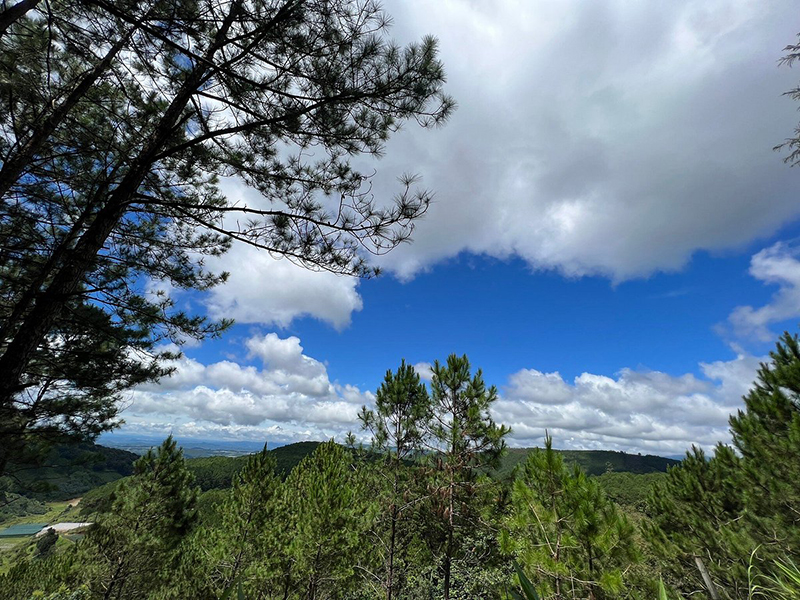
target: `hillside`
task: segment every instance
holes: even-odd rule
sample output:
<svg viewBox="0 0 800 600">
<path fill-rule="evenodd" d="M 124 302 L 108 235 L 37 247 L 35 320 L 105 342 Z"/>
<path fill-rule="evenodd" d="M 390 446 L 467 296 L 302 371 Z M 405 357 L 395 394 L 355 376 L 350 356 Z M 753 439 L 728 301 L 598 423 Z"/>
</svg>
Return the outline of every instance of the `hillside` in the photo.
<svg viewBox="0 0 800 600">
<path fill-rule="evenodd" d="M 13 477 L 2 478 L 0 489 L 40 500 L 65 500 L 79 496 L 88 491 L 131 474 L 137 455 L 129 451 L 87 443 L 73 445 L 63 445 L 55 446 L 44 459 L 42 466 L 35 468 L 17 468 L 11 464 L 9 471 Z"/>
<path fill-rule="evenodd" d="M 213 457 L 191 458 L 186 459 L 189 470 L 195 475 L 196 482 L 203 491 L 230 487 L 233 476 L 246 464 L 248 457 L 244 456 L 229 457 L 223 456 L 211 456 Z M 277 464 L 277 471 L 284 477 L 306 456 L 312 452 L 321 442 L 297 442 L 268 451 L 275 457 Z"/>
<path fill-rule="evenodd" d="M 15 481 L 6 477 L 6 490 L 40 500 L 62 500 L 82 495 L 88 491 L 131 474 L 132 466 L 138 455 L 129 451 L 87 443 L 74 446 L 58 446 L 51 451 L 42 467 L 18 470 Z M 665 472 L 669 466 L 677 464 L 677 460 L 651 455 L 636 455 L 610 451 L 561 451 L 568 463 L 578 463 L 589 475 L 600 475 L 607 472 L 640 474 Z M 202 490 L 228 488 L 233 477 L 246 463 L 247 455 L 239 456 L 216 456 L 197 458 L 187 458 L 187 464 Z M 276 458 L 278 471 L 283 477 L 318 446 L 320 442 L 298 442 L 269 451 Z M 500 477 L 510 476 L 516 466 L 523 461 L 531 449 L 511 448 L 504 457 L 497 473 Z"/>
<path fill-rule="evenodd" d="M 650 455 L 636 455 L 610 451 L 592 451 L 558 451 L 564 455 L 566 462 L 577 464 L 590 475 L 601 475 L 607 472 L 641 474 L 666 472 L 667 468 L 680 462 L 673 459 Z M 187 459 L 187 465 L 194 474 L 201 490 L 218 489 L 229 487 L 234 474 L 242 468 L 247 460 L 247 456 L 228 457 L 220 456 Z M 318 446 L 320 442 L 300 442 L 280 447 L 270 451 L 276 458 L 278 471 L 283 477 L 306 456 Z M 510 476 L 516 466 L 523 461 L 532 448 L 511 448 L 503 458 L 497 473 L 501 478 Z"/>
<path fill-rule="evenodd" d="M 669 467 L 679 464 L 679 460 L 652 455 L 629 454 L 622 452 L 599 450 L 578 451 L 574 450 L 558 450 L 564 457 L 567 463 L 578 464 L 588 475 L 601 475 L 607 471 L 640 474 L 666 472 Z M 497 470 L 500 477 L 509 476 L 517 465 L 525 460 L 527 454 L 533 450 L 532 448 L 510 448 L 502 460 L 501 467 Z"/>
</svg>

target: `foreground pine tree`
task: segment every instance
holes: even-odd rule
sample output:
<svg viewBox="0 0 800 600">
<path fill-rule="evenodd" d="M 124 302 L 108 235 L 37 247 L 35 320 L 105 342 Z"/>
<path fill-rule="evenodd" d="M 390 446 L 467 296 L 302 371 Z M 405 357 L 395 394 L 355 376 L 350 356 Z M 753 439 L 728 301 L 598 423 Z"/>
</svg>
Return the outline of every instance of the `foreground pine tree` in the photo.
<svg viewBox="0 0 800 600">
<path fill-rule="evenodd" d="M 214 519 L 199 524 L 181 549 L 180 573 L 171 582 L 167 596 L 171 598 L 218 598 L 241 585 L 245 597 L 261 598 L 265 591 L 277 588 L 278 567 L 282 540 L 279 533 L 285 525 L 277 513 L 280 499 L 281 482 L 275 471 L 277 462 L 265 447 L 261 452 L 251 455 L 243 469 L 235 475 L 230 489 L 212 491 L 224 494 L 224 500 L 214 509 Z"/>
<path fill-rule="evenodd" d="M 361 555 L 372 553 L 364 543 L 366 531 L 374 516 L 374 503 L 367 496 L 362 475 L 354 469 L 352 453 L 331 441 L 319 445 L 314 452 L 293 469 L 284 484 L 279 526 L 283 573 L 277 589 L 267 590 L 266 598 L 300 598 L 307 600 L 345 597 L 345 593 L 354 589 L 362 573 L 357 571 Z"/>
<path fill-rule="evenodd" d="M 703 593 L 710 597 L 750 598 L 755 575 L 767 576 L 774 571 L 778 560 L 800 560 L 800 420 L 800 347 L 797 336 L 784 333 L 770 357 L 770 362 L 761 365 L 755 385 L 744 398 L 745 408 L 730 419 L 733 447 L 720 445 L 710 460 L 697 448 L 688 453 L 681 466 L 671 470 L 667 482 L 652 493 L 650 510 L 655 526 L 647 533 L 664 559 L 667 570 L 673 572 L 676 586 L 685 594 Z"/>
<path fill-rule="evenodd" d="M 467 355 L 460 357 L 454 354 L 449 356 L 445 365 L 436 360 L 432 368 L 433 374 L 431 383 L 432 415 L 430 422 L 429 443 L 434 451 L 436 466 L 432 487 L 434 507 L 440 518 L 441 540 L 436 553 L 441 556 L 442 595 L 445 600 L 451 598 L 453 563 L 464 553 L 466 539 L 484 529 L 479 513 L 480 503 L 476 501 L 480 494 L 479 478 L 486 469 L 497 465 L 505 447 L 504 439 L 511 429 L 495 423 L 489 410 L 498 397 L 497 389 L 493 386 L 487 388 L 480 369 L 473 376 Z"/>
<path fill-rule="evenodd" d="M 192 526 L 196 517 L 197 490 L 192 486 L 193 478 L 186 468 L 182 452 L 170 435 L 156 451 L 150 450 L 136 462 L 134 475 L 122 482 L 116 492 L 112 510 L 102 514 L 82 545 L 85 577 L 93 596 L 105 599 L 143 598 L 157 589 L 160 581 L 168 581 L 178 545 Z"/>
<path fill-rule="evenodd" d="M 383 556 L 383 569 L 382 584 L 387 600 L 398 597 L 403 587 L 407 572 L 406 557 L 412 532 L 408 531 L 410 514 L 416 506 L 419 494 L 414 491 L 413 475 L 418 472 L 405 464 L 417 459 L 422 450 L 431 410 L 431 402 L 427 390 L 412 366 L 403 361 L 396 372 L 388 371 L 376 395 L 374 411 L 363 407 L 359 417 L 363 427 L 373 433 L 372 450 L 384 457 L 382 468 L 376 470 L 379 477 L 378 486 L 383 511 L 376 525 L 375 535 L 379 538 L 378 550 Z"/>
<path fill-rule="evenodd" d="M 501 537 L 503 550 L 515 558 L 546 598 L 615 598 L 627 588 L 623 574 L 627 567 L 637 561 L 638 555 L 634 541 L 634 528 L 613 502 L 608 499 L 594 480 L 587 477 L 577 464 L 573 469 L 564 464 L 563 456 L 552 450 L 552 439 L 548 436 L 545 441 L 545 449 L 532 451 L 522 466 L 513 485 L 510 511 Z"/>
</svg>

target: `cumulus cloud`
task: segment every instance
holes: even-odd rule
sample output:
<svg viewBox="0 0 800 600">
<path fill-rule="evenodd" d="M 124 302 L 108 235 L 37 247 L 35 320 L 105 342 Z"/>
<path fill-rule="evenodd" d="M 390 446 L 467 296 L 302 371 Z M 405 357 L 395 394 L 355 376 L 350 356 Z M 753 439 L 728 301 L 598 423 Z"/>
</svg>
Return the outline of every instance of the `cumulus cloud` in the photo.
<svg viewBox="0 0 800 600">
<path fill-rule="evenodd" d="M 432 380 L 433 375 L 431 363 L 427 362 L 419 362 L 415 364 L 414 363 L 413 367 L 415 371 L 420 377 L 424 381 L 428 382 Z"/>
<path fill-rule="evenodd" d="M 366 172 L 377 169 L 373 189 L 379 201 L 398 192 L 396 177 L 405 171 L 421 174 L 424 184 L 435 192 L 435 203 L 415 230 L 414 241 L 377 260 L 380 265 L 406 280 L 446 258 L 466 251 L 501 258 L 520 256 L 534 269 L 553 269 L 569 276 L 602 275 L 618 281 L 681 268 L 696 251 L 734 248 L 768 234 L 799 214 L 794 175 L 771 149 L 793 131 L 796 121 L 795 104 L 781 94 L 795 85 L 796 73 L 775 66 L 784 45 L 794 40 L 795 3 L 790 0 L 761 3 L 744 0 L 678 0 L 674 2 L 633 4 L 620 0 L 583 1 L 505 0 L 489 4 L 462 0 L 387 0 L 386 11 L 394 17 L 392 35 L 405 42 L 433 32 L 440 40 L 450 91 L 461 104 L 446 128 L 430 131 L 410 125 L 389 140 L 384 160 L 356 159 Z M 208 261 L 210 268 L 230 271 L 230 281 L 208 293 L 206 303 L 212 317 L 285 326 L 298 317 L 311 316 L 342 330 L 362 306 L 357 279 L 312 272 L 238 244 L 226 256 Z M 222 189 L 231 200 L 258 206 L 264 200 L 238 180 L 223 180 Z"/>
<path fill-rule="evenodd" d="M 742 405 L 741 396 L 746 392 L 754 378 L 760 358 L 741 353 L 735 359 L 700 365 L 703 378 L 690 374 L 675 376 L 656 371 L 637 371 L 623 368 L 615 377 L 584 373 L 567 383 L 559 373 L 544 373 L 531 369 L 522 370 L 512 375 L 493 411 L 496 419 L 513 427 L 513 445 L 526 446 L 541 444 L 545 429 L 553 436 L 557 446 L 563 448 L 610 449 L 668 454 L 681 454 L 693 443 L 709 448 L 719 441 L 728 441 L 728 416 Z"/>
<path fill-rule="evenodd" d="M 511 445 L 517 446 L 539 445 L 547 429 L 561 448 L 599 448 L 681 455 L 692 443 L 706 447 L 728 439 L 727 424 L 729 415 L 742 405 L 741 398 L 753 381 L 760 359 L 742 352 L 733 360 L 699 364 L 700 375 L 673 376 L 662 372 L 623 369 L 614 377 L 584 373 L 567 382 L 558 372 L 548 373 L 526 368 L 511 375 L 492 411 L 496 420 L 512 427 Z M 272 333 L 252 337 L 244 342 L 250 357 L 259 359 L 262 366 L 246 365 L 226 360 L 205 364 L 186 356 L 174 362 L 175 374 L 158 384 L 149 384 L 132 391 L 131 405 L 125 416 L 127 433 L 163 434 L 171 432 L 188 437 L 265 440 L 280 442 L 334 438 L 342 440 L 348 431 L 359 431 L 357 413 L 362 405 L 374 405 L 374 395 L 355 386 L 330 381 L 324 364 L 305 354 L 297 337 L 282 338 Z M 426 363 L 414 365 L 425 379 Z"/>
<path fill-rule="evenodd" d="M 261 359 L 262 368 L 225 360 L 205 365 L 193 358 L 183 357 L 173 362 L 175 373 L 159 383 L 142 386 L 132 392 L 126 431 L 134 433 L 158 423 L 169 423 L 173 427 L 180 426 L 182 435 L 198 434 L 203 431 L 221 433 L 235 437 L 274 437 L 280 432 L 280 441 L 341 436 L 356 425 L 358 411 L 363 404 L 372 404 L 373 396 L 368 392 L 361 392 L 357 387 L 331 382 L 324 364 L 304 354 L 298 337 L 281 338 L 271 333 L 264 336 L 253 336 L 244 342 L 251 356 Z"/>
<path fill-rule="evenodd" d="M 209 314 L 214 318 L 233 318 L 239 323 L 258 323 L 288 326 L 294 318 L 311 316 L 327 323 L 340 330 L 349 325 L 353 312 L 361 310 L 363 301 L 357 291 L 358 282 L 356 278 L 336 275 L 328 272 L 313 272 L 296 265 L 287 260 L 274 257 L 267 253 L 239 243 L 226 254 L 214 261 L 209 261 L 216 270 L 230 272 L 230 277 L 226 283 L 212 289 L 205 298 Z"/>
<path fill-rule="evenodd" d="M 215 272 L 229 272 L 229 280 L 213 289 L 203 298 L 211 318 L 233 318 L 239 323 L 260 323 L 286 327 L 296 318 L 309 316 L 328 323 L 340 331 L 350 324 L 352 313 L 361 310 L 363 303 L 357 290 L 359 282 L 357 278 L 337 275 L 326 271 L 316 272 L 299 266 L 284 258 L 236 241 L 230 251 L 220 257 L 206 259 L 207 267 Z M 235 178 L 223 179 L 220 188 L 231 202 L 259 208 L 270 208 L 268 202 L 257 192 Z M 236 229 L 236 222 L 226 224 L 232 229 Z"/>
<path fill-rule="evenodd" d="M 783 242 L 779 242 L 759 252 L 752 257 L 749 271 L 752 276 L 767 284 L 777 285 L 779 288 L 769 303 L 758 308 L 750 306 L 738 306 L 730 315 L 728 321 L 734 333 L 740 337 L 756 339 L 762 341 L 771 341 L 776 337 L 769 329 L 769 325 L 800 316 L 800 249 Z"/>
<path fill-rule="evenodd" d="M 548 2 L 544 0 L 493 2 L 398 0 L 386 4 L 395 21 L 394 34 L 405 41 L 429 32 L 439 37 L 450 90 L 461 106 L 443 130 L 425 131 L 410 127 L 390 141 L 374 188 L 388 197 L 393 177 L 403 171 L 418 172 L 436 195 L 434 204 L 415 232 L 414 243 L 388 254 L 381 264 L 406 278 L 464 250 L 498 257 L 521 256 L 535 269 L 554 269 L 571 276 L 598 274 L 621 280 L 681 268 L 695 251 L 738 247 L 770 232 L 799 214 L 794 174 L 771 149 L 793 131 L 796 120 L 795 105 L 781 94 L 796 84 L 796 73 L 776 66 L 782 47 L 795 38 L 796 4 L 788 0 L 760 4 L 744 0 L 680 0 L 675 2 L 630 4 L 621 0 Z"/>
</svg>

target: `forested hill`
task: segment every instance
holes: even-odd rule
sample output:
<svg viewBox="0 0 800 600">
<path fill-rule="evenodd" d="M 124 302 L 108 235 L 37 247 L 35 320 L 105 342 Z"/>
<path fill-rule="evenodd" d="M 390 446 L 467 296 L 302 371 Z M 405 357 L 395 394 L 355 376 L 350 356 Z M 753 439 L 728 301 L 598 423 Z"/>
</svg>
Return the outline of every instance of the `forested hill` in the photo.
<svg viewBox="0 0 800 600">
<path fill-rule="evenodd" d="M 197 484 L 202 490 L 217 489 L 230 487 L 233 476 L 245 465 L 248 459 L 247 455 L 233 457 L 217 456 L 187 459 L 187 466 L 194 475 Z M 276 460 L 278 473 L 284 477 L 306 456 L 313 452 L 321 442 L 313 441 L 309 442 L 300 442 L 279 447 L 270 451 Z"/>
<path fill-rule="evenodd" d="M 90 443 L 73 445 L 59 445 L 54 447 L 42 461 L 42 466 L 35 468 L 15 469 L 14 465 L 10 465 L 9 471 L 10 477 L 2 478 L 3 488 L 8 491 L 39 499 L 52 500 L 63 500 L 77 497 L 94 488 L 129 475 L 133 472 L 133 463 L 139 458 L 137 454 L 117 448 L 111 448 Z"/>
<path fill-rule="evenodd" d="M 603 450 L 588 450 L 584 451 L 572 450 L 558 450 L 567 463 L 578 464 L 588 475 L 600 475 L 608 471 L 641 474 L 659 472 L 666 472 L 669 467 L 679 464 L 679 460 L 653 455 L 645 455 Z M 499 472 L 501 476 L 510 474 L 519 463 L 523 462 L 532 448 L 510 448 L 504 457 Z"/>
<path fill-rule="evenodd" d="M 636 455 L 610 451 L 558 451 L 565 456 L 566 463 L 577 463 L 590 475 L 599 475 L 609 471 L 639 474 L 659 472 L 666 472 L 668 467 L 680 463 L 676 460 L 652 455 Z M 216 457 L 192 458 L 187 460 L 187 465 L 194 474 L 198 485 L 204 490 L 230 487 L 233 475 L 242 468 L 247 460 L 247 456 L 232 457 L 214 456 Z M 270 451 L 276 459 L 278 472 L 284 477 L 307 455 L 314 451 L 321 442 L 300 442 L 280 447 Z M 511 474 L 513 470 L 533 449 L 529 448 L 511 448 L 503 458 L 498 473 L 501 478 Z"/>
<path fill-rule="evenodd" d="M 132 466 L 138 455 L 125 450 L 92 444 L 82 444 L 75 446 L 58 446 L 52 450 L 45 462 L 45 467 L 20 471 L 17 475 L 19 482 L 11 484 L 9 490 L 28 496 L 43 499 L 66 499 L 78 496 L 94 488 L 131 474 Z M 608 471 L 640 474 L 666 471 L 668 467 L 677 464 L 677 460 L 651 455 L 636 455 L 610 451 L 560 451 L 568 463 L 578 463 L 589 475 L 599 475 Z M 234 474 L 242 468 L 247 460 L 247 456 L 230 457 L 215 456 L 199 458 L 188 458 L 187 465 L 196 477 L 197 483 L 203 490 L 229 487 Z M 306 456 L 314 451 L 320 442 L 300 442 L 280 447 L 270 451 L 276 458 L 278 471 L 283 478 Z M 523 461 L 532 448 L 511 448 L 503 459 L 498 474 L 502 477 L 510 474 L 516 465 Z"/>
</svg>

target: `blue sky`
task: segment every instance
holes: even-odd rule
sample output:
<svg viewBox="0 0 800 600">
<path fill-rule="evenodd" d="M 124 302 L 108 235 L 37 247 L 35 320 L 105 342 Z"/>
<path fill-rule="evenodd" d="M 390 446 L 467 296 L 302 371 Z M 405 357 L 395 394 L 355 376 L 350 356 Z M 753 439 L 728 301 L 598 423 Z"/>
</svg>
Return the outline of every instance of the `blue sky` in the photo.
<svg viewBox="0 0 800 600">
<path fill-rule="evenodd" d="M 501 385 L 509 373 L 534 365 L 540 370 L 557 371 L 570 379 L 585 371 L 612 375 L 624 365 L 676 374 L 696 371 L 699 361 L 732 356 L 733 350 L 715 330 L 739 304 L 766 305 L 775 289 L 747 275 L 751 255 L 745 252 L 729 256 L 697 255 L 681 273 L 657 274 L 645 279 L 614 284 L 601 277 L 566 278 L 554 273 L 534 272 L 520 259 L 501 260 L 465 254 L 448 260 L 407 283 L 388 276 L 362 282 L 358 288 L 365 307 L 353 315 L 352 323 L 341 331 L 307 316 L 278 331 L 281 336 L 298 336 L 309 356 L 325 357 L 330 377 L 372 390 L 378 386 L 386 369 L 397 366 L 402 358 L 413 363 L 443 359 L 452 352 L 467 353 L 474 365 L 482 368 L 488 381 Z M 207 361 L 223 359 L 233 353 L 246 360 L 239 343 L 240 339 L 274 330 L 254 325 L 238 325 L 222 339 L 187 353 Z M 751 343 L 756 352 L 770 348 L 772 343 Z"/>
<path fill-rule="evenodd" d="M 459 109 L 444 129 L 429 131 L 407 126 L 388 143 L 384 159 L 374 163 L 378 197 L 395 191 L 397 174 L 417 171 L 437 198 L 409 244 L 378 260 L 386 275 L 368 282 L 309 272 L 240 246 L 211 266 L 232 272 L 230 282 L 205 296 L 177 295 L 176 299 L 214 317 L 233 316 L 238 323 L 220 339 L 187 348 L 174 378 L 132 392 L 122 432 L 286 441 L 340 436 L 356 427 L 353 417 L 360 405 L 370 403 L 384 372 L 404 358 L 421 367 L 452 352 L 465 353 L 502 392 L 494 416 L 513 427 L 512 445 L 536 445 L 547 427 L 561 447 L 619 449 L 676 455 L 695 443 L 707 446 L 727 438 L 727 415 L 738 408 L 757 367 L 781 330 L 795 330 L 800 316 L 800 203 L 796 202 L 800 170 L 788 167 L 771 148 L 792 133 L 798 118 L 793 102 L 781 94 L 797 84 L 798 71 L 776 66 L 783 47 L 796 39 L 796 6 L 791 1 L 683 0 L 670 3 L 503 1 L 491 6 L 460 0 L 433 4 L 412 0 L 385 3 L 400 42 L 435 33 Z M 232 179 L 222 189 L 236 201 L 258 202 L 255 193 Z"/>
</svg>

